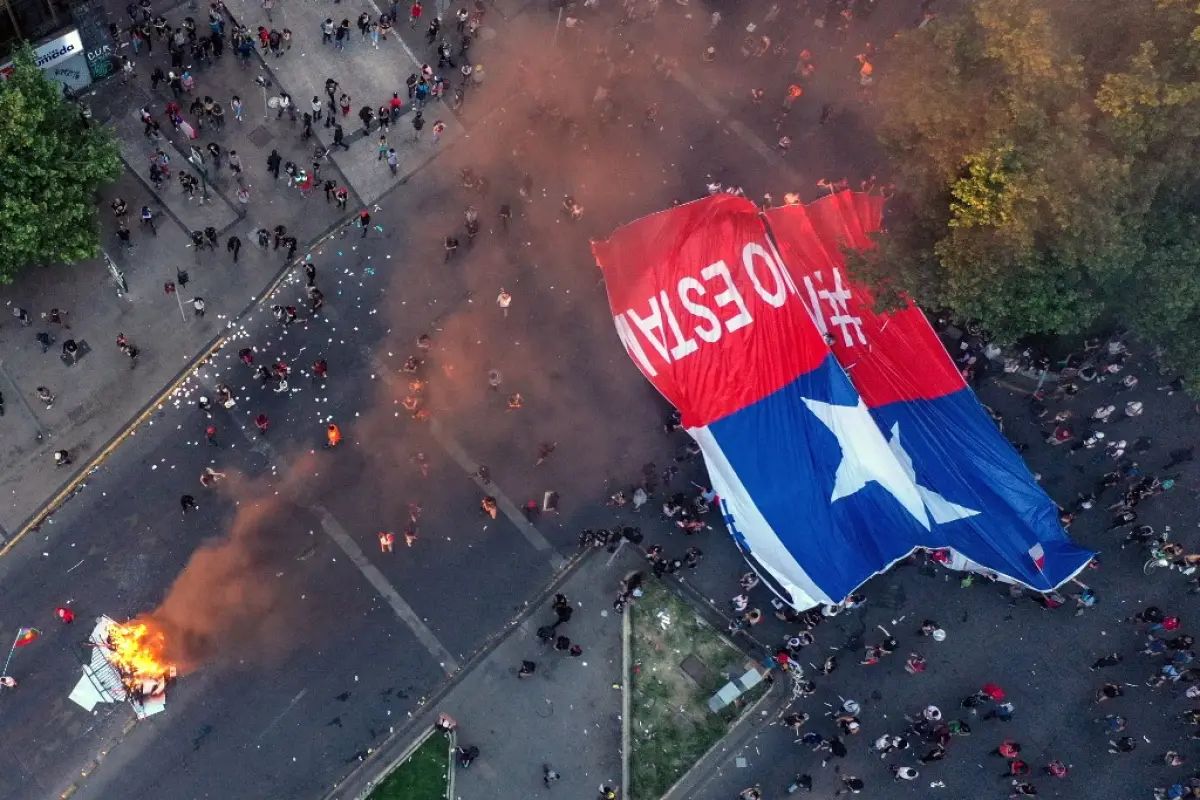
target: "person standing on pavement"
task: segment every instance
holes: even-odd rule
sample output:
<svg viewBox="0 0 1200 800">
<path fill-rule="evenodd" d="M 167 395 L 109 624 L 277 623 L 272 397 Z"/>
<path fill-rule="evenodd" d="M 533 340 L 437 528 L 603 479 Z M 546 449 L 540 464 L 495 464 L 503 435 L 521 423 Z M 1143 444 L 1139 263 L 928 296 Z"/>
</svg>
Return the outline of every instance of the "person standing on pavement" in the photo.
<svg viewBox="0 0 1200 800">
<path fill-rule="evenodd" d="M 196 297 L 191 301 L 195 317 L 203 318 L 205 314 L 205 301 L 200 297 Z"/>
<path fill-rule="evenodd" d="M 364 209 L 359 213 L 359 224 L 362 230 L 361 238 L 365 238 L 371 222 L 371 217 L 368 210 Z"/>
<path fill-rule="evenodd" d="M 220 171 L 221 165 L 221 159 L 223 152 L 220 146 L 214 142 L 210 142 L 206 147 L 210 157 L 211 157 L 214 175 Z"/>
<path fill-rule="evenodd" d="M 131 240 L 131 233 L 123 221 L 118 223 L 118 228 L 116 232 L 117 237 L 121 246 L 129 248 L 133 247 Z"/>
<path fill-rule="evenodd" d="M 230 106 L 236 120 L 240 123 L 243 121 L 243 105 L 239 96 L 235 95 L 231 99 Z"/>
<path fill-rule="evenodd" d="M 414 115 L 411 123 L 413 128 L 413 141 L 418 141 L 425 123 L 424 120 L 422 111 L 417 111 Z"/>
<path fill-rule="evenodd" d="M 157 235 L 153 217 L 153 213 L 148 206 L 143 206 L 140 213 L 142 227 L 150 229 L 153 235 Z"/>
<path fill-rule="evenodd" d="M 340 123 L 335 123 L 333 135 L 333 147 L 341 147 L 347 151 L 350 149 L 348 144 L 344 140 L 344 131 Z"/>
<path fill-rule="evenodd" d="M 280 168 L 283 160 L 276 150 L 272 150 L 267 160 L 267 168 L 269 173 L 272 174 L 275 179 L 278 180 Z"/>
<path fill-rule="evenodd" d="M 410 25 L 411 29 L 415 30 L 422 15 L 423 7 L 420 0 L 414 0 L 410 9 Z"/>
<path fill-rule="evenodd" d="M 228 156 L 228 165 L 235 179 L 240 185 L 242 181 L 242 175 L 243 165 L 240 157 L 235 150 L 230 150 Z"/>
<path fill-rule="evenodd" d="M 39 400 L 45 403 L 48 411 L 54 405 L 55 398 L 48 388 L 43 386 L 38 386 L 35 391 Z"/>
<path fill-rule="evenodd" d="M 277 120 L 282 118 L 285 111 L 289 114 L 290 121 L 294 123 L 296 120 L 296 112 L 289 94 L 285 92 L 281 92 L 278 98 Z"/>
<path fill-rule="evenodd" d="M 262 0 L 261 5 L 269 22 L 273 22 L 272 15 L 272 10 L 274 6 L 274 0 Z"/>
<path fill-rule="evenodd" d="M 387 164 L 394 178 L 398 175 L 398 157 L 394 147 L 388 150 L 387 159 Z"/>
<path fill-rule="evenodd" d="M 226 249 L 232 256 L 233 263 L 237 263 L 240 250 L 242 245 L 240 237 L 236 235 L 231 235 L 227 241 Z"/>
</svg>

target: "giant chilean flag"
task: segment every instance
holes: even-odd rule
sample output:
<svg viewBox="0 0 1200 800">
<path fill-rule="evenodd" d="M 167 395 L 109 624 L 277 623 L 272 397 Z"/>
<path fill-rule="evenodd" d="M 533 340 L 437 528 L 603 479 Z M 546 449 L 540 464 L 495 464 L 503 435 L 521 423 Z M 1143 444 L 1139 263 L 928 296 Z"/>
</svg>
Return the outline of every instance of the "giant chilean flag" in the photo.
<svg viewBox="0 0 1200 800">
<path fill-rule="evenodd" d="M 745 199 L 719 194 L 636 221 L 592 246 L 605 278 L 618 335 L 638 368 L 682 414 L 684 426 L 700 445 L 731 534 L 757 567 L 798 607 L 840 600 L 862 583 L 918 547 L 950 547 L 959 566 L 992 570 L 1004 577 L 1044 590 L 1058 585 L 1083 567 L 1092 555 L 1073 546 L 1058 525 L 1056 510 L 975 400 L 918 309 L 880 317 L 870 312 L 870 297 L 846 280 L 840 247 L 870 245 L 865 233 L 878 229 L 880 200 L 846 192 L 805 207 L 791 206 L 762 215 Z"/>
</svg>

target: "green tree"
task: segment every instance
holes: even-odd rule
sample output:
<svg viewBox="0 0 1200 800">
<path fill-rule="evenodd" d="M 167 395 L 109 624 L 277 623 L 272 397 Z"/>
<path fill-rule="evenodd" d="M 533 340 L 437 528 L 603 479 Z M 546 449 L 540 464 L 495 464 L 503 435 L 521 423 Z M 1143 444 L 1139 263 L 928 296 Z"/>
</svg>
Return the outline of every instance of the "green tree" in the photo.
<svg viewBox="0 0 1200 800">
<path fill-rule="evenodd" d="M 1168 360 L 1200 380 L 1200 159 L 1200 9 L 1194 0 L 975 0 L 958 14 L 896 37 L 878 81 L 875 126 L 901 193 L 889 215 L 889 230 L 877 249 L 851 260 L 851 269 L 879 288 L 885 301 L 904 293 L 926 306 L 946 306 L 982 322 L 1003 342 L 1034 333 L 1077 334 L 1114 321 L 1165 347 Z"/>
<path fill-rule="evenodd" d="M 11 76 L 0 80 L 0 216 L 0 283 L 10 283 L 21 268 L 36 264 L 68 263 L 96 256 L 99 248 L 96 190 L 118 176 L 122 167 L 115 140 L 105 127 L 84 124 L 77 107 L 64 101 L 60 89 L 35 66 L 32 50 L 26 45 L 14 55 Z"/>
</svg>

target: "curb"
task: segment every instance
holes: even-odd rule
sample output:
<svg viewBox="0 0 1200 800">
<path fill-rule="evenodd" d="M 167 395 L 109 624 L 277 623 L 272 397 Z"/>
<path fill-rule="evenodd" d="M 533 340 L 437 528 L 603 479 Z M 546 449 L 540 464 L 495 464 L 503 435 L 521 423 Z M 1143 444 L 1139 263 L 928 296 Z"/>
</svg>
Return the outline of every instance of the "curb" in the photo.
<svg viewBox="0 0 1200 800">
<path fill-rule="evenodd" d="M 355 800 L 365 800 L 375 788 L 431 738 L 440 731 L 437 727 L 431 725 L 420 735 L 405 747 L 403 751 L 389 762 L 388 766 L 366 785 L 360 794 L 356 795 Z M 450 730 L 448 737 L 448 773 L 447 800 L 454 798 L 455 768 L 454 750 L 457 740 L 456 731 Z"/>
<path fill-rule="evenodd" d="M 622 711 L 621 796 L 622 800 L 629 800 L 631 748 L 631 630 L 630 614 L 622 614 Z"/>
<path fill-rule="evenodd" d="M 226 341 L 224 335 L 219 335 L 207 344 L 168 384 L 166 388 L 161 391 L 150 401 L 89 460 L 82 468 L 78 470 L 56 494 L 24 522 L 15 534 L 8 539 L 0 550 L 0 557 L 4 556 L 26 535 L 37 528 L 69 499 L 92 472 L 162 404 L 166 402 L 170 397 L 191 374 L 221 349 Z"/>
<path fill-rule="evenodd" d="M 526 619 L 530 618 L 553 593 L 580 568 L 595 550 L 589 549 L 571 558 L 563 568 L 553 575 L 543 590 L 526 602 L 521 612 L 507 622 L 502 629 L 488 638 L 465 660 L 457 673 L 442 684 L 434 693 L 420 701 L 420 709 L 414 712 L 413 721 L 388 736 L 374 751 L 373 755 L 383 751 L 422 724 L 421 719 L 436 717 L 438 704 L 446 698 L 457 686 L 477 669 L 497 646 L 515 632 Z M 362 800 L 366 793 L 345 794 L 341 787 L 355 779 L 356 775 L 376 772 L 375 776 L 367 780 L 370 786 L 376 786 L 382 775 L 369 757 L 339 780 L 331 789 L 322 796 L 322 800 Z"/>
<path fill-rule="evenodd" d="M 0 558 L 4 557 L 25 535 L 34 530 L 71 498 L 84 480 L 128 437 L 198 369 L 224 346 L 226 339 L 225 334 L 219 334 L 203 347 L 200 353 L 185 365 L 170 382 L 109 440 L 53 497 L 32 514 L 0 548 Z M 229 320 L 230 325 L 239 322 L 276 291 L 294 268 L 305 261 L 303 256 L 283 264 L 263 290 Z M 303 248 L 307 252 L 333 238 L 341 230 L 353 223 L 354 215 L 348 215 L 334 223 Z"/>
<path fill-rule="evenodd" d="M 745 709 L 723 737 L 713 744 L 695 763 L 684 775 L 663 794 L 660 800 L 675 800 L 674 796 L 683 786 L 684 791 L 678 796 L 682 799 L 691 796 L 698 796 L 693 787 L 684 786 L 686 783 L 695 781 L 706 761 L 736 733 L 740 733 L 750 720 L 755 719 L 755 714 L 766 701 L 773 698 L 783 684 L 779 681 L 773 681 L 761 697 Z"/>
</svg>

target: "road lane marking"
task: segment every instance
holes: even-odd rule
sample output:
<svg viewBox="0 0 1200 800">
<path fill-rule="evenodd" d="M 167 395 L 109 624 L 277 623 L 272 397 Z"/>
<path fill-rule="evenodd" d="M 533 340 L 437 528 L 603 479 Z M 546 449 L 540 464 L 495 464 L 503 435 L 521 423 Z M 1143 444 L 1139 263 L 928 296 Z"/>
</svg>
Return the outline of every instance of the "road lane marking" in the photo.
<svg viewBox="0 0 1200 800">
<path fill-rule="evenodd" d="M 397 616 L 413 633 L 439 663 L 446 675 L 454 675 L 460 668 L 457 661 L 382 573 L 369 559 L 340 522 L 322 505 L 315 503 L 307 503 L 299 496 L 289 497 L 297 506 L 307 509 L 317 517 L 323 530 L 342 550 L 359 571 L 391 607 Z M 269 442 L 246 427 L 238 426 L 239 431 L 249 443 L 252 450 L 261 454 L 271 463 L 286 470 L 290 465 Z M 209 381 L 198 376 L 196 380 L 210 388 Z M 287 493 L 295 496 L 295 490 Z"/>
<path fill-rule="evenodd" d="M 568 561 L 525 516 L 494 481 L 486 483 L 477 475 L 480 462 L 471 457 L 447 429 L 431 416 L 428 423 L 433 437 L 443 449 L 460 467 L 484 494 L 494 497 L 500 510 L 536 550 L 546 554 L 552 567 L 556 571 L 563 569 Z M 376 356 L 370 348 L 364 346 L 359 350 L 367 360 L 375 374 L 381 375 L 385 383 L 400 386 L 402 379 Z"/>
<path fill-rule="evenodd" d="M 551 544 L 537 528 L 533 526 L 505 493 L 493 482 L 484 483 L 477 475 L 478 462 L 471 458 L 459 444 L 437 420 L 431 417 L 429 423 L 431 433 L 447 453 L 468 475 L 481 491 L 495 498 L 497 505 L 501 511 L 535 549 L 548 555 L 551 565 L 556 571 L 562 569 L 568 562 Z"/>
<path fill-rule="evenodd" d="M 684 71 L 677 68 L 671 71 L 673 79 L 692 94 L 701 104 L 720 117 L 722 122 L 737 136 L 770 163 L 797 187 L 803 185 L 803 179 L 799 172 L 789 166 L 785 159 L 741 122 L 732 118 L 728 110 L 714 97 L 706 91 Z"/>
<path fill-rule="evenodd" d="M 321 526 L 390 605 L 395 613 L 412 631 L 417 638 L 435 658 L 447 675 L 454 675 L 460 668 L 458 662 L 380 571 L 369 560 L 355 541 L 329 512 L 322 506 L 315 504 L 309 507 L 318 516 Z"/>
<path fill-rule="evenodd" d="M 256 741 L 260 740 L 278 724 L 307 693 L 307 687 L 295 695 L 280 714 L 275 717 L 260 733 L 256 738 Z"/>
</svg>

